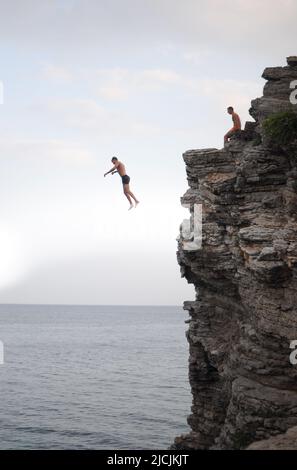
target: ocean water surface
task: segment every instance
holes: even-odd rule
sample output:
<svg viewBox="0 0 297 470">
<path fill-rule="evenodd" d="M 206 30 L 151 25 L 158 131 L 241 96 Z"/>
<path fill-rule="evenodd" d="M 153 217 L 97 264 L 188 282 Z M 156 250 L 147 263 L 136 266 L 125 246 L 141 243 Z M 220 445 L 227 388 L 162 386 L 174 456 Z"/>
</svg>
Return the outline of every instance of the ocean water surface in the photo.
<svg viewBox="0 0 297 470">
<path fill-rule="evenodd" d="M 188 347 L 185 335 L 187 314 L 181 307 L 133 306 L 72 306 L 0 305 L 0 339 L 4 345 L 4 364 L 0 366 L 0 449 L 166 449 L 172 444 L 174 437 L 189 430 L 186 420 L 191 408 L 191 397 L 188 379 Z"/>
</svg>

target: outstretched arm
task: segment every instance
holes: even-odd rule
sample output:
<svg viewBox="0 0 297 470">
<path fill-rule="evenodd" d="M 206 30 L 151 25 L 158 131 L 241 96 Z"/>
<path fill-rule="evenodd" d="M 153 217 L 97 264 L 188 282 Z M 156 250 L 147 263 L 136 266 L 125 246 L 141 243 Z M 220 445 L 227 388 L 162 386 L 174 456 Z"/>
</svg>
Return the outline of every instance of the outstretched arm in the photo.
<svg viewBox="0 0 297 470">
<path fill-rule="evenodd" d="M 117 170 L 116 166 L 115 165 L 113 168 L 104 174 L 104 177 L 110 173 L 112 173 L 112 174 L 118 171 Z"/>
</svg>

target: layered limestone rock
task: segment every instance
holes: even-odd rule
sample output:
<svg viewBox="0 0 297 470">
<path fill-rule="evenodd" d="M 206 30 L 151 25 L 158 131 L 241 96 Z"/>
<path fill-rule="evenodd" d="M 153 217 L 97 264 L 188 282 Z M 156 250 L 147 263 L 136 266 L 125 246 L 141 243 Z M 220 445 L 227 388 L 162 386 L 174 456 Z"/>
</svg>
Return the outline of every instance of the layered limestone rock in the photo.
<svg viewBox="0 0 297 470">
<path fill-rule="evenodd" d="M 266 440 L 256 442 L 252 444 L 248 447 L 248 450 L 297 450 L 297 427 L 293 427 L 288 430 L 285 434 L 278 435 L 270 438 Z"/>
<path fill-rule="evenodd" d="M 289 359 L 291 341 L 297 339 L 297 151 L 272 146 L 263 139 L 262 123 L 265 117 L 280 110 L 297 109 L 290 101 L 291 83 L 297 79 L 297 60 L 289 58 L 287 67 L 266 68 L 262 76 L 267 79 L 263 97 L 253 101 L 250 112 L 255 121 L 222 149 L 189 150 L 183 156 L 185 162 L 189 188 L 181 199 L 182 204 L 190 207 L 192 224 L 195 204 L 202 205 L 202 247 L 189 249 L 181 229 L 177 255 L 182 275 L 195 286 L 196 300 L 184 302 L 184 308 L 191 314 L 187 334 L 190 349 L 189 376 L 193 396 L 192 413 L 187 419 L 192 431 L 175 439 L 173 449 L 231 449 L 244 448 L 253 442 L 285 432 L 297 423 L 297 365 L 292 365 Z"/>
</svg>

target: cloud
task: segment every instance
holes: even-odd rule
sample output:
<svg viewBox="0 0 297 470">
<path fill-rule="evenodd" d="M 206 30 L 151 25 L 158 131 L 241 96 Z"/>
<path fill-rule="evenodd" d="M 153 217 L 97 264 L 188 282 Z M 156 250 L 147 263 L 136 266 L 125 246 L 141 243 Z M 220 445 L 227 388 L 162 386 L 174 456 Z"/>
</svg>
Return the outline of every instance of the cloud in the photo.
<svg viewBox="0 0 297 470">
<path fill-rule="evenodd" d="M 217 108 L 225 108 L 229 103 L 233 103 L 236 107 L 246 111 L 246 117 L 252 99 L 262 95 L 262 89 L 263 85 L 260 81 L 227 79 L 222 79 L 198 75 L 189 74 L 185 74 L 172 69 L 149 69 L 139 70 L 117 69 L 106 69 L 96 72 L 91 81 L 93 86 L 104 99 L 114 101 L 129 101 L 129 106 L 133 106 L 133 97 L 138 103 L 141 98 L 145 103 L 145 99 L 151 99 L 151 95 L 159 96 L 159 102 L 161 106 L 165 96 L 172 96 L 172 101 L 177 97 L 188 95 L 197 101 L 197 108 L 201 99 L 208 100 L 210 106 L 214 106 Z M 164 122 L 162 128 L 167 127 L 168 122 Z"/>
<path fill-rule="evenodd" d="M 25 139 L 27 140 L 3 141 L 5 140 L 0 141 L 0 149 L 2 157 L 6 159 L 10 158 L 29 159 L 48 160 L 56 159 L 68 163 L 84 163 L 89 162 L 94 158 L 91 152 L 80 145 L 75 143 L 58 140 L 35 140 Z"/>
<path fill-rule="evenodd" d="M 116 110 L 102 106 L 92 99 L 58 99 L 49 101 L 45 108 L 63 123 L 63 124 L 72 128 L 78 128 L 84 131 L 90 131 L 99 135 L 110 135 L 108 136 L 123 135 L 125 136 L 129 135 L 146 136 L 154 134 L 159 134 L 160 130 L 157 126 L 140 118 L 139 116 L 131 116 L 128 112 Z"/>
<path fill-rule="evenodd" d="M 75 76 L 76 83 L 72 95 L 78 90 L 89 98 L 53 98 L 39 105 L 39 112 L 47 116 L 62 128 L 77 129 L 94 137 L 126 137 L 159 137 L 165 132 L 181 132 L 192 133 L 194 124 L 189 114 L 190 110 L 187 111 L 187 125 L 184 115 L 180 112 L 168 117 L 168 109 L 180 109 L 180 100 L 191 100 L 191 110 L 197 109 L 197 120 L 199 120 L 200 109 L 208 108 L 208 114 L 219 113 L 223 114 L 226 107 L 231 103 L 240 112 L 242 119 L 251 119 L 248 112 L 252 98 L 262 95 L 262 82 L 250 80 L 220 79 L 205 75 L 184 72 L 176 68 L 148 68 L 140 69 L 119 67 L 88 70 L 78 67 L 73 73 L 65 69 L 65 74 Z M 154 108 L 159 111 L 154 114 Z"/>
<path fill-rule="evenodd" d="M 251 100 L 260 93 L 262 94 L 262 84 L 259 82 L 240 80 L 224 79 L 213 79 L 204 78 L 196 80 L 190 79 L 183 82 L 188 91 L 200 96 L 205 96 L 209 98 L 220 105 L 225 105 L 227 101 L 234 102 L 245 106 L 249 106 Z"/>
<path fill-rule="evenodd" d="M 191 46 L 197 48 L 204 46 L 218 53 L 225 48 L 230 52 L 239 54 L 245 49 L 257 54 L 262 52 L 273 53 L 291 49 L 296 43 L 296 27 L 297 5 L 295 0 L 248 0 L 183 0 L 126 0 L 110 0 L 106 2 L 98 0 L 79 0 L 66 3 L 59 0 L 12 0 L 1 3 L 1 17 L 0 40 L 4 41 L 21 42 L 22 46 L 29 44 L 37 48 L 49 47 L 59 52 L 67 50 L 71 54 L 81 56 L 92 51 L 115 49 L 125 51 L 145 47 L 150 49 L 168 44 Z"/>
<path fill-rule="evenodd" d="M 120 86 L 115 84 L 116 85 L 102 86 L 98 88 L 99 95 L 108 100 L 117 101 L 122 101 L 128 99 L 129 95 L 129 93 L 124 88 Z"/>
<path fill-rule="evenodd" d="M 167 69 L 141 69 L 114 68 L 110 69 L 104 69 L 96 71 L 90 81 L 93 82 L 93 86 L 100 96 L 106 99 L 123 101 L 140 94 L 145 94 L 154 93 L 162 91 L 167 87 L 179 84 L 181 80 L 181 76 L 173 70 Z"/>
<path fill-rule="evenodd" d="M 177 96 L 182 96 L 188 94 L 198 98 L 207 98 L 225 107 L 226 101 L 236 102 L 243 106 L 249 107 L 251 99 L 262 93 L 262 86 L 261 82 L 245 80 L 222 79 L 204 76 L 195 76 L 192 74 L 184 74 L 172 69 L 146 69 L 142 70 L 124 69 L 114 68 L 116 69 L 105 69 L 95 72 L 92 77 L 89 77 L 90 87 L 96 89 L 99 96 L 112 101 L 127 101 L 137 97 L 161 93 L 173 93 Z"/>
<path fill-rule="evenodd" d="M 204 46 L 199 48 L 193 48 L 189 47 L 184 49 L 181 54 L 184 61 L 195 65 L 202 65 L 204 61 L 208 59 L 211 60 L 212 54 L 210 50 L 208 50 L 206 46 Z"/>
<path fill-rule="evenodd" d="M 60 81 L 65 82 L 69 82 L 73 80 L 73 76 L 70 72 L 66 67 L 58 66 L 54 66 L 56 65 L 45 63 L 47 64 L 43 64 L 42 71 L 43 76 L 47 79 L 60 82 Z"/>
</svg>

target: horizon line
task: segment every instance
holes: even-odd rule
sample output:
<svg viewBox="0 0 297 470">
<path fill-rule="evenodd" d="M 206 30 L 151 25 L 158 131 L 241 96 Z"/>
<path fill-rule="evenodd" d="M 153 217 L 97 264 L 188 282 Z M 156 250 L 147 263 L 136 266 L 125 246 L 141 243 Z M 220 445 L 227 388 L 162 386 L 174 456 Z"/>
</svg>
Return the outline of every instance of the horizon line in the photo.
<svg viewBox="0 0 297 470">
<path fill-rule="evenodd" d="M 82 304 L 60 303 L 1 303 L 0 301 L 0 306 L 9 306 L 7 305 L 14 306 L 20 305 L 35 306 L 80 306 L 91 307 L 102 306 L 106 307 L 113 306 L 134 307 L 147 307 L 181 307 L 184 305 L 180 304 L 88 304 L 82 303 Z"/>
</svg>

